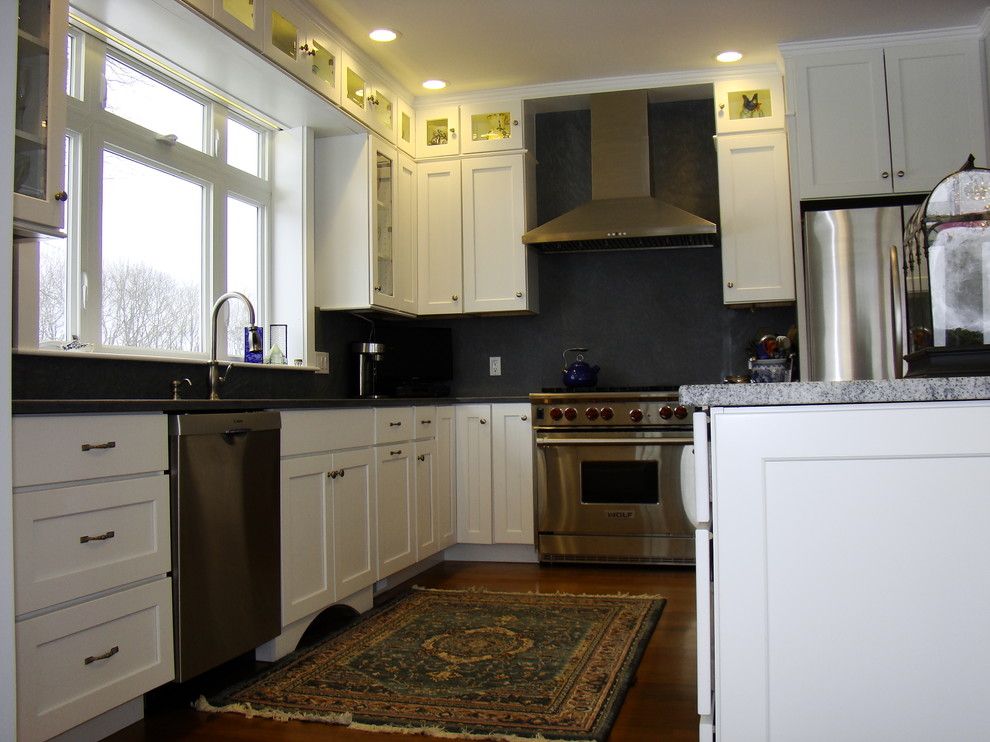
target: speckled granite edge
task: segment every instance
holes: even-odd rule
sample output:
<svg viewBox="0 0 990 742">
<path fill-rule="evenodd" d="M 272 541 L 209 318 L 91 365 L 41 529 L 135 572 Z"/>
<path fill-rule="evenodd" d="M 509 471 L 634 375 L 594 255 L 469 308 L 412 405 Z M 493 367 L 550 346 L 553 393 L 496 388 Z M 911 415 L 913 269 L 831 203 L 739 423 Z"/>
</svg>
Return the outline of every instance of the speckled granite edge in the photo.
<svg viewBox="0 0 990 742">
<path fill-rule="evenodd" d="M 875 381 L 858 381 L 693 385 L 681 386 L 679 390 L 680 400 L 683 404 L 714 407 L 839 404 L 981 400 L 990 400 L 990 377 L 941 377 Z"/>
</svg>

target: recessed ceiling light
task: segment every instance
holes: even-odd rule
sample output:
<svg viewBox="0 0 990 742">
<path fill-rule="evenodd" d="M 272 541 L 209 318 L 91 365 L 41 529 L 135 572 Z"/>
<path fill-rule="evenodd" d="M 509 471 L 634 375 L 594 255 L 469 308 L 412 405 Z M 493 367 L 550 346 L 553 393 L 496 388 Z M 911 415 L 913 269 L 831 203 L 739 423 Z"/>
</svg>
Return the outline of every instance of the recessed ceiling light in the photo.
<svg viewBox="0 0 990 742">
<path fill-rule="evenodd" d="M 432 90 L 438 90 L 446 88 L 448 83 L 445 80 L 431 79 L 423 82 L 422 85 L 424 88 Z"/>
<path fill-rule="evenodd" d="M 720 62 L 727 63 L 739 61 L 743 55 L 737 51 L 723 51 L 716 56 L 716 60 Z"/>
<path fill-rule="evenodd" d="M 378 42 L 389 42 L 395 40 L 399 34 L 393 30 L 385 28 L 372 30 L 369 34 L 369 38 Z"/>
</svg>

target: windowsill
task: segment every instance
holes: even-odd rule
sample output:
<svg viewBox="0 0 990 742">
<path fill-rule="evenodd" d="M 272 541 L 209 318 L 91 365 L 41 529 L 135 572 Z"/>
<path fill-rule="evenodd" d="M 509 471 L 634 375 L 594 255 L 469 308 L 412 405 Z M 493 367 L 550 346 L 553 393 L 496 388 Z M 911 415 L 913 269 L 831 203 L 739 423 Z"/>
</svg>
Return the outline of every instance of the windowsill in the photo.
<svg viewBox="0 0 990 742">
<path fill-rule="evenodd" d="M 209 365 L 210 361 L 206 359 L 194 357 L 171 357 L 125 353 L 114 353 L 91 351 L 76 351 L 56 349 L 28 348 L 14 348 L 11 353 L 18 355 L 43 356 L 65 358 L 69 357 L 92 358 L 122 361 L 139 361 L 180 364 Z M 234 361 L 223 359 L 217 359 L 221 365 L 230 365 L 240 368 L 254 368 L 277 371 L 295 371 L 318 372 L 319 368 L 312 366 L 306 366 L 248 363 L 241 361 Z"/>
</svg>

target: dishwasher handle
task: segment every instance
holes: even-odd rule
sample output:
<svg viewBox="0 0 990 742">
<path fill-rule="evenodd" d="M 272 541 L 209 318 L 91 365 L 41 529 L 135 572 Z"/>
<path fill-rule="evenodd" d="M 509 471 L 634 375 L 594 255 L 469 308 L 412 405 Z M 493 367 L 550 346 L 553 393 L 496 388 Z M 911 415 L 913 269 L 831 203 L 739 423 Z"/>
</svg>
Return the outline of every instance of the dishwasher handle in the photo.
<svg viewBox="0 0 990 742">
<path fill-rule="evenodd" d="M 226 436 L 231 437 L 239 435 L 245 435 L 253 430 L 249 428 L 231 428 L 225 430 L 222 435 Z"/>
</svg>

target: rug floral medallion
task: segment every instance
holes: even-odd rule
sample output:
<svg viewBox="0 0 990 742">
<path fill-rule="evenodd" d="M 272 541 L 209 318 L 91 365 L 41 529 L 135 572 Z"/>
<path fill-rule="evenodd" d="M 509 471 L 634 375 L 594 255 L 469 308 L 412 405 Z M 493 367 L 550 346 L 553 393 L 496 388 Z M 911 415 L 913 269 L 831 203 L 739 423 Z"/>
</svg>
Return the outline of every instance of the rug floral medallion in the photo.
<svg viewBox="0 0 990 742">
<path fill-rule="evenodd" d="M 256 678 L 198 705 L 204 710 L 234 712 L 285 719 L 310 719 L 377 729 L 385 727 L 450 736 L 500 736 L 506 738 L 605 740 L 666 601 L 657 597 L 586 596 L 413 589 L 411 593 L 366 614 L 341 631 L 318 644 L 287 657 Z"/>
</svg>

